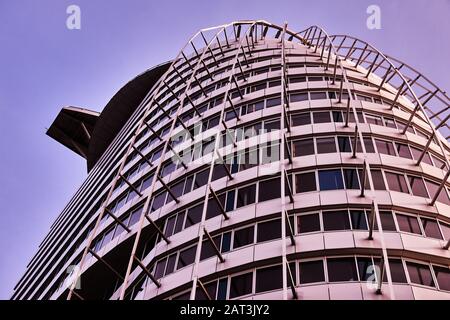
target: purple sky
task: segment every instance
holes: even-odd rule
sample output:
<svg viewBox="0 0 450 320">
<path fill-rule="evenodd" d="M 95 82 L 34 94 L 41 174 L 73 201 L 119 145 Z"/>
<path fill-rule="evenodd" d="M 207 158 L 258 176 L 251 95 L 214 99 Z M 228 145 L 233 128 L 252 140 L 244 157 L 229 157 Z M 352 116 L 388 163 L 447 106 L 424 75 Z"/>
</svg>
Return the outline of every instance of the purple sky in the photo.
<svg viewBox="0 0 450 320">
<path fill-rule="evenodd" d="M 405 61 L 424 73 L 444 90 L 450 89 L 449 65 L 450 0 L 416 1 L 382 1 L 378 0 L 338 1 L 301 0 L 245 1 L 241 0 L 205 1 L 84 0 L 0 0 L 0 146 L 2 151 L 0 159 L 1 176 L 0 199 L 1 216 L 0 231 L 0 298 L 7 298 L 54 220 L 86 177 L 86 164 L 84 160 L 45 135 L 45 128 L 50 125 L 61 108 L 68 104 L 100 111 L 119 88 L 136 75 L 148 68 L 174 57 L 186 40 L 199 29 L 241 19 L 263 19 L 280 24 L 287 20 L 291 29 L 299 31 L 313 24 L 321 25 L 330 34 L 351 34 L 369 42 L 386 53 Z M 366 28 L 366 7 L 374 3 L 381 7 L 382 30 L 370 30 Z M 67 30 L 66 25 L 66 7 L 75 3 L 81 7 L 81 30 Z"/>
</svg>

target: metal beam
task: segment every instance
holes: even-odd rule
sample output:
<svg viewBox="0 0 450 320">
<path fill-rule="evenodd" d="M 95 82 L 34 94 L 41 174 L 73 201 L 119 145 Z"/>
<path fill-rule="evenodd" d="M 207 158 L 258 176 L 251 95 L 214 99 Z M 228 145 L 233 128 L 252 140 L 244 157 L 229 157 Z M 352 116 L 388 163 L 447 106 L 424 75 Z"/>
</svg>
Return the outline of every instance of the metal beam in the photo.
<svg viewBox="0 0 450 320">
<path fill-rule="evenodd" d="M 364 197 L 365 195 L 365 191 L 366 177 L 368 173 L 367 170 L 367 165 L 366 160 L 364 160 L 363 165 L 363 176 L 362 180 L 361 187 L 360 197 Z"/>
<path fill-rule="evenodd" d="M 137 148 L 133 145 L 132 147 L 150 167 L 153 166 L 152 162 Z"/>
<path fill-rule="evenodd" d="M 356 158 L 357 141 L 358 137 L 358 127 L 359 126 L 355 125 L 355 130 L 353 142 L 352 147 L 352 158 Z"/>
<path fill-rule="evenodd" d="M 377 287 L 376 294 L 382 294 L 382 285 L 385 272 L 385 264 L 389 262 L 386 261 L 385 263 L 383 255 L 382 257 L 381 255 L 381 262 L 380 273 L 378 276 L 378 283 Z"/>
<path fill-rule="evenodd" d="M 444 187 L 446 182 L 449 177 L 450 173 L 450 170 L 448 170 L 440 184 L 433 197 L 431 203 L 430 201 L 430 205 L 434 205 L 440 193 Z"/>
<path fill-rule="evenodd" d="M 156 175 L 157 178 L 169 194 L 170 194 L 177 204 L 181 201 L 175 196 L 173 192 L 170 188 L 163 180 L 159 175 Z"/>
<path fill-rule="evenodd" d="M 222 255 L 220 251 L 217 247 L 211 236 L 207 230 L 208 229 L 204 228 L 204 233 L 208 239 L 210 241 L 214 251 L 217 256 L 222 263 L 226 261 L 225 260 Z"/>
<path fill-rule="evenodd" d="M 161 283 L 155 278 L 141 261 L 140 259 L 135 256 L 137 255 L 133 255 L 134 260 L 137 262 L 140 267 L 147 275 L 158 288 L 162 287 L 161 286 Z"/>
<path fill-rule="evenodd" d="M 375 225 L 375 221 L 376 221 L 375 217 L 377 208 L 376 209 L 374 201 L 372 201 L 371 210 L 371 212 L 369 224 L 369 233 L 368 240 L 373 240 L 373 232 Z"/>
<path fill-rule="evenodd" d="M 216 153 L 220 160 L 220 162 L 223 166 L 224 167 L 229 178 L 230 181 L 231 179 L 232 181 L 233 177 L 229 169 L 226 165 L 225 160 L 220 154 L 218 150 L 216 148 Z"/>
<path fill-rule="evenodd" d="M 155 228 L 157 232 L 163 239 L 167 244 L 170 244 L 171 242 L 165 235 L 163 231 L 160 228 L 148 215 L 149 214 L 145 214 L 145 217 L 148 222 Z"/>
<path fill-rule="evenodd" d="M 212 195 L 218 206 L 220 210 L 222 215 L 223 215 L 225 220 L 228 220 L 229 218 L 229 217 L 226 212 L 223 206 L 214 190 L 213 190 L 211 186 L 209 188 Z"/>
<path fill-rule="evenodd" d="M 211 301 L 212 300 L 213 300 L 206 289 L 202 282 L 201 283 L 200 279 L 197 279 L 198 285 L 201 289 L 207 298 L 207 299 Z"/>
<path fill-rule="evenodd" d="M 123 281 L 124 280 L 123 276 L 119 273 L 107 262 L 101 257 L 93 250 L 90 248 L 88 248 L 88 250 L 97 260 L 101 262 L 112 272 L 121 280 Z"/>
<path fill-rule="evenodd" d="M 141 197 L 142 197 L 142 193 L 130 182 L 121 174 L 119 172 L 119 175 L 129 187 Z"/>
<path fill-rule="evenodd" d="M 152 133 L 153 134 L 159 139 L 157 140 L 163 141 L 162 137 L 145 121 L 144 122 L 145 125 Z"/>
<path fill-rule="evenodd" d="M 118 218 L 106 207 L 105 208 L 105 212 L 111 217 L 129 233 L 131 231 L 128 227 L 128 226 L 125 225 L 123 221 L 122 221 Z"/>
</svg>

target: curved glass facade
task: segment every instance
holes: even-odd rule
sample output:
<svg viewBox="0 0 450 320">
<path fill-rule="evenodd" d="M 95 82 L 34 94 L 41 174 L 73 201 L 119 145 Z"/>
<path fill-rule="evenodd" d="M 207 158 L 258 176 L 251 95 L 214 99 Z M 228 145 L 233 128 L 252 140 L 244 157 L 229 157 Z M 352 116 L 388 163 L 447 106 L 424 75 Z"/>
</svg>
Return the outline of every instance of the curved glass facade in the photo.
<svg viewBox="0 0 450 320">
<path fill-rule="evenodd" d="M 15 289 L 12 299 L 347 299 L 450 299 L 450 204 L 448 176 L 450 144 L 446 141 L 449 100 L 445 93 L 412 68 L 384 54 L 365 42 L 346 36 L 331 36 L 316 26 L 298 33 L 264 21 L 244 21 L 202 30 L 192 37 L 145 97 L 90 172 L 86 180 L 55 222 Z"/>
</svg>

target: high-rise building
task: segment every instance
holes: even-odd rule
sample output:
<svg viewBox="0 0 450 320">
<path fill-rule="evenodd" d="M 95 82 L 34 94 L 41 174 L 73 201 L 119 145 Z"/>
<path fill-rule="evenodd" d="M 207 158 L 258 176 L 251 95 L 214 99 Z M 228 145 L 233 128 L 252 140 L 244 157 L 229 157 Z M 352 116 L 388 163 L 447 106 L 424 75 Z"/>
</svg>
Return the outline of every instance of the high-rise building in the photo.
<svg viewBox="0 0 450 320">
<path fill-rule="evenodd" d="M 405 299 L 450 299 L 450 225 L 448 116 L 450 103 L 446 94 L 423 75 L 403 62 L 382 53 L 370 44 L 350 36 L 328 34 L 316 25 L 298 33 L 282 26 L 259 20 L 236 22 L 199 31 L 186 44 L 174 59 L 145 72 L 129 82 L 115 95 L 100 114 L 75 107 L 64 107 L 46 133 L 87 160 L 88 177 L 56 220 L 15 288 L 12 299 Z"/>
</svg>

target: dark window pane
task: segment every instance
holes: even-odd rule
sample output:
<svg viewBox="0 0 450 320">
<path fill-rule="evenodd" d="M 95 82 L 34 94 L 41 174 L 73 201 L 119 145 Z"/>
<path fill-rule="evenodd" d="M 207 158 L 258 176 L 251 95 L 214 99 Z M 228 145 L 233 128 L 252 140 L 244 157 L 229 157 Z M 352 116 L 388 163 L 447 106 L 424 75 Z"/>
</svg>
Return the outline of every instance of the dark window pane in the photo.
<svg viewBox="0 0 450 320">
<path fill-rule="evenodd" d="M 409 149 L 408 145 L 397 143 L 396 144 L 397 151 L 399 156 L 405 158 L 412 159 L 412 155 Z"/>
<path fill-rule="evenodd" d="M 156 279 L 159 279 L 164 276 L 164 273 L 167 260 L 165 257 L 163 260 L 158 261 L 155 268 L 154 275 Z"/>
<path fill-rule="evenodd" d="M 304 101 L 308 100 L 308 93 L 298 93 L 296 94 L 290 94 L 290 102 L 293 102 Z"/>
<path fill-rule="evenodd" d="M 367 137 L 365 137 L 363 138 L 365 147 L 367 153 L 375 153 L 375 151 L 372 139 Z"/>
<path fill-rule="evenodd" d="M 337 169 L 333 170 L 319 170 L 319 181 L 320 189 L 321 191 L 328 190 L 333 190 L 342 189 L 344 188 L 341 170 Z"/>
<path fill-rule="evenodd" d="M 396 231 L 396 228 L 392 212 L 388 211 L 380 211 L 379 215 L 380 215 L 381 224 L 382 224 L 383 231 Z M 375 223 L 374 229 L 377 230 L 378 230 L 377 224 Z"/>
<path fill-rule="evenodd" d="M 435 220 L 424 218 L 420 218 L 422 223 L 423 228 L 426 236 L 429 237 L 438 239 L 442 239 L 442 237 L 437 221 Z"/>
<path fill-rule="evenodd" d="M 343 117 L 342 112 L 338 111 L 332 111 L 333 119 L 334 122 L 344 122 L 344 121 Z"/>
<path fill-rule="evenodd" d="M 324 153 L 335 153 L 336 151 L 336 147 L 335 138 L 333 137 L 328 137 L 324 138 L 318 138 L 316 139 L 317 147 L 317 153 L 321 154 Z"/>
<path fill-rule="evenodd" d="M 378 153 L 395 156 L 395 153 L 394 148 L 392 142 L 388 141 L 375 139 L 376 144 L 378 152 Z"/>
<path fill-rule="evenodd" d="M 431 198 L 435 196 L 435 195 L 438 190 L 439 186 L 437 183 L 427 180 L 425 180 L 426 185 L 429 191 L 430 195 Z M 450 201 L 447 193 L 446 188 L 443 188 L 439 194 L 437 198 L 437 201 L 439 201 L 445 204 L 450 205 Z"/>
<path fill-rule="evenodd" d="M 324 231 L 345 230 L 349 230 L 350 228 L 350 224 L 349 220 L 348 213 L 347 211 L 329 211 L 327 212 L 323 212 L 322 217 L 323 215 L 323 219 Z"/>
<path fill-rule="evenodd" d="M 366 230 L 368 229 L 365 212 L 361 210 L 351 210 L 350 213 L 350 215 L 352 227 L 353 230 Z"/>
<path fill-rule="evenodd" d="M 223 234 L 222 235 L 221 251 L 222 253 L 229 252 L 231 249 L 231 232 L 227 232 Z"/>
<path fill-rule="evenodd" d="M 317 214 L 313 214 L 301 215 L 297 217 L 297 227 L 298 233 L 306 233 L 311 232 L 320 231 L 320 223 L 319 214 L 315 213 Z"/>
<path fill-rule="evenodd" d="M 173 233 L 176 219 L 176 215 L 174 215 L 167 219 L 164 235 L 167 236 L 167 237 L 172 235 Z"/>
<path fill-rule="evenodd" d="M 275 120 L 277 121 L 266 121 L 264 124 L 264 128 L 266 131 L 267 132 L 275 131 L 280 129 L 280 120 Z"/>
<path fill-rule="evenodd" d="M 211 242 L 209 239 L 203 241 L 202 246 L 200 259 L 203 260 L 211 257 L 216 255 L 215 251 Z M 213 237 L 213 240 L 217 248 L 220 249 L 221 237 L 220 235 L 218 236 Z"/>
<path fill-rule="evenodd" d="M 399 174 L 389 172 L 385 172 L 386 179 L 390 190 L 393 191 L 401 192 L 405 193 L 409 193 L 407 186 L 406 181 L 404 176 Z"/>
<path fill-rule="evenodd" d="M 407 283 L 407 281 L 404 268 L 403 267 L 402 261 L 398 259 L 389 259 L 389 263 L 392 280 L 395 283 Z M 385 279 L 383 279 L 383 281 L 388 281 Z M 385 278 L 387 277 L 385 273 Z"/>
<path fill-rule="evenodd" d="M 209 169 L 207 169 L 197 173 L 195 176 L 194 185 L 194 189 L 195 189 L 204 185 L 207 184 L 208 181 Z"/>
<path fill-rule="evenodd" d="M 383 177 L 381 170 L 371 170 L 372 179 L 375 191 L 376 190 L 386 190 L 386 189 Z"/>
<path fill-rule="evenodd" d="M 372 261 L 372 259 L 367 257 L 357 257 L 357 261 L 359 274 L 359 280 L 362 281 L 367 281 L 371 275 L 372 276 L 375 272 L 375 270 Z"/>
<path fill-rule="evenodd" d="M 204 285 L 205 288 L 208 293 L 208 294 L 211 299 L 215 300 L 216 294 L 217 281 L 214 281 Z M 209 300 L 208 296 L 204 293 L 204 291 L 199 288 L 200 289 L 196 290 L 196 295 L 195 300 Z"/>
<path fill-rule="evenodd" d="M 310 92 L 310 96 L 311 100 L 327 99 L 327 93 L 325 92 Z"/>
<path fill-rule="evenodd" d="M 274 266 L 256 270 L 256 293 L 268 291 L 282 288 L 282 269 L 281 265 L 277 265 L 279 266 Z"/>
<path fill-rule="evenodd" d="M 257 224 L 258 229 L 257 230 L 257 242 L 262 242 L 279 238 L 281 237 L 281 219 L 274 219 L 276 220 L 271 220 L 266 222 L 262 222 Z"/>
<path fill-rule="evenodd" d="M 176 253 L 171 255 L 170 255 L 168 259 L 166 268 L 165 275 L 167 275 L 173 272 L 175 267 L 176 257 Z"/>
<path fill-rule="evenodd" d="M 255 184 L 242 188 L 238 189 L 237 204 L 237 208 L 251 204 L 255 202 L 256 186 Z"/>
<path fill-rule="evenodd" d="M 183 228 L 184 219 L 185 215 L 185 211 L 181 212 L 177 215 L 176 226 L 175 224 L 174 234 L 180 232 Z"/>
<path fill-rule="evenodd" d="M 200 222 L 202 217 L 203 204 L 200 204 L 188 209 L 187 214 L 185 226 L 185 228 L 189 227 Z"/>
<path fill-rule="evenodd" d="M 217 292 L 217 300 L 224 300 L 228 297 L 226 295 L 227 293 L 227 287 L 228 279 L 226 278 L 224 278 L 219 280 Z"/>
<path fill-rule="evenodd" d="M 300 262 L 299 264 L 300 284 L 305 284 L 310 283 L 321 282 L 325 281 L 323 262 L 322 260 L 316 260 L 318 261 L 314 261 Z"/>
<path fill-rule="evenodd" d="M 313 112 L 313 120 L 315 124 L 320 123 L 327 123 L 331 122 L 330 114 L 327 110 L 326 112 Z"/>
<path fill-rule="evenodd" d="M 229 297 L 230 299 L 249 294 L 252 292 L 252 286 L 253 274 L 254 273 L 251 272 L 244 274 L 232 277 L 231 276 L 230 285 L 230 290 Z"/>
<path fill-rule="evenodd" d="M 312 138 L 309 139 L 297 140 L 293 142 L 294 153 L 294 157 L 310 155 L 314 154 L 314 142 Z"/>
<path fill-rule="evenodd" d="M 254 242 L 254 226 L 250 226 L 245 228 L 234 231 L 233 245 L 233 249 L 237 249 L 238 248 L 246 245 L 251 244 Z"/>
<path fill-rule="evenodd" d="M 344 178 L 345 184 L 346 189 L 359 189 L 360 187 L 358 179 L 358 175 L 356 170 L 354 169 L 343 169 Z"/>
<path fill-rule="evenodd" d="M 289 83 L 297 83 L 306 82 L 306 77 L 302 76 L 303 77 L 293 77 L 289 79 Z"/>
<path fill-rule="evenodd" d="M 225 193 L 217 196 L 220 202 L 220 207 L 214 197 L 210 198 L 208 201 L 206 216 L 206 219 L 209 219 L 219 215 L 222 214 L 221 207 L 223 208 L 225 204 L 225 198 L 226 194 Z"/>
<path fill-rule="evenodd" d="M 297 126 L 311 124 L 311 117 L 309 111 L 308 113 L 304 113 L 292 115 L 291 117 L 293 126 Z"/>
<path fill-rule="evenodd" d="M 410 279 L 411 283 L 417 284 L 434 287 L 435 286 L 431 273 L 430 269 L 428 265 L 419 264 L 411 262 L 406 262 L 406 264 Z"/>
<path fill-rule="evenodd" d="M 131 226 L 138 222 L 141 216 L 141 215 L 143 208 L 144 207 L 140 207 L 132 212 L 130 216 L 129 225 L 127 226 Z"/>
<path fill-rule="evenodd" d="M 354 258 L 327 258 L 328 277 L 330 282 L 351 281 L 357 281 L 358 279 Z"/>
<path fill-rule="evenodd" d="M 418 234 L 421 234 L 421 232 L 418 221 L 416 217 L 399 214 L 396 214 L 398 226 L 400 231 Z"/>
<path fill-rule="evenodd" d="M 442 223 L 444 222 L 439 222 L 442 232 L 443 235 L 445 240 L 446 240 L 450 239 L 450 225 L 448 224 Z"/>
<path fill-rule="evenodd" d="M 226 206 L 225 209 L 227 212 L 230 211 L 234 210 L 235 191 L 236 190 L 231 190 L 227 192 Z"/>
<path fill-rule="evenodd" d="M 185 266 L 189 265 L 193 263 L 195 259 L 196 250 L 196 246 L 194 246 L 180 252 L 178 260 L 177 269 L 179 269 Z"/>
<path fill-rule="evenodd" d="M 426 189 L 425 184 L 422 178 L 420 177 L 408 176 L 409 181 L 410 185 L 413 195 L 427 198 L 428 196 L 427 190 Z"/>
<path fill-rule="evenodd" d="M 411 146 L 410 148 L 414 158 L 414 160 L 418 160 L 420 157 L 423 151 L 423 150 L 416 148 Z M 426 152 L 423 157 L 422 160 L 422 162 L 430 165 L 433 165 L 430 155 Z"/>
<path fill-rule="evenodd" d="M 339 151 L 342 152 L 351 152 L 352 150 L 351 151 L 350 139 L 347 137 L 338 137 L 338 141 Z"/>
<path fill-rule="evenodd" d="M 280 178 L 275 178 L 269 180 L 261 181 L 259 184 L 259 191 L 258 202 L 266 201 L 271 199 L 280 198 Z"/>
<path fill-rule="evenodd" d="M 267 98 L 266 105 L 267 108 L 279 105 L 281 104 L 281 98 L 279 97 L 276 98 L 268 99 Z"/>
<path fill-rule="evenodd" d="M 433 266 L 433 267 L 440 290 L 443 290 L 450 291 L 450 271 L 448 268 L 437 266 Z"/>
<path fill-rule="evenodd" d="M 294 177 L 296 177 L 296 192 L 299 193 L 312 191 L 316 191 L 316 189 L 315 172 L 310 172 L 306 173 L 298 174 Z"/>
</svg>

